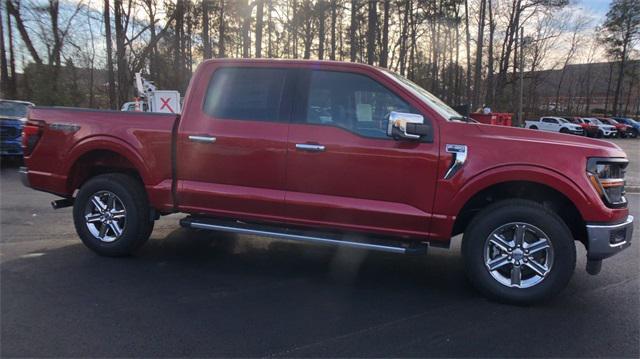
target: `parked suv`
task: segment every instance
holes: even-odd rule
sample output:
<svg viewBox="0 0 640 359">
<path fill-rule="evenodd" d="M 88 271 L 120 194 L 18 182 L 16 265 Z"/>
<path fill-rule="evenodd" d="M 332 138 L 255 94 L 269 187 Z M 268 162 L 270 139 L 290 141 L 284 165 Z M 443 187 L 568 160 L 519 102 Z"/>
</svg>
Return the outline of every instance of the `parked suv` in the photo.
<svg viewBox="0 0 640 359">
<path fill-rule="evenodd" d="M 636 138 L 640 135 L 640 122 L 630 118 L 618 117 L 613 118 L 613 119 L 620 123 L 627 125 L 631 127 L 630 133 L 631 137 Z"/>
<path fill-rule="evenodd" d="M 390 71 L 362 64 L 318 61 L 226 60 L 203 61 L 190 81 L 182 115 L 36 107 L 30 111 L 23 141 L 26 167 L 21 170 L 25 185 L 64 197 L 53 203 L 54 208 L 72 206 L 76 232 L 87 247 L 104 256 L 130 255 L 146 241 L 158 216 L 178 212 L 189 214 L 180 223 L 187 228 L 257 235 L 325 245 L 345 246 L 397 253 L 424 253 L 429 246 L 448 247 L 452 237 L 463 232 L 462 252 L 470 282 L 489 297 L 513 303 L 530 303 L 552 297 L 567 285 L 576 264 L 575 240 L 587 248 L 587 271 L 595 275 L 600 269 L 602 260 L 630 246 L 633 224 L 624 194 L 624 171 L 629 160 L 617 145 L 587 138 L 501 126 L 472 123 L 418 85 Z"/>
<path fill-rule="evenodd" d="M 32 103 L 23 101 L 9 100 L 0 100 L 0 155 L 3 157 L 22 157 L 21 137 L 23 125 L 27 114 L 27 109 L 33 105 Z"/>
<path fill-rule="evenodd" d="M 584 135 L 585 131 L 581 125 L 572 123 L 563 118 L 559 117 L 548 116 L 544 116 L 537 120 L 529 120 L 525 121 L 525 127 L 534 130 L 539 130 L 569 134 Z"/>
<path fill-rule="evenodd" d="M 596 137 L 601 138 L 603 137 L 608 138 L 618 137 L 618 131 L 615 126 L 605 123 L 596 118 L 589 117 L 587 118 L 582 118 L 583 120 L 595 125 L 598 127 L 598 132 Z"/>
</svg>

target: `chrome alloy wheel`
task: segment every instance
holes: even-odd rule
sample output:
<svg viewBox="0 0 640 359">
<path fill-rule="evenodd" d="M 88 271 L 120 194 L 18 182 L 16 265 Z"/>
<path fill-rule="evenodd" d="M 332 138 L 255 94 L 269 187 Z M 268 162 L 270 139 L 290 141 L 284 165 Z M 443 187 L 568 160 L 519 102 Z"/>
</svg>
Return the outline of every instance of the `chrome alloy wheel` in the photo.
<svg viewBox="0 0 640 359">
<path fill-rule="evenodd" d="M 109 191 L 100 191 L 93 194 L 86 206 L 84 213 L 85 223 L 91 234 L 100 241 L 108 243 L 113 242 L 120 238 L 126 226 L 126 209 L 123 203 L 117 195 Z"/>
<path fill-rule="evenodd" d="M 528 223 L 512 222 L 501 226 L 492 232 L 486 240 L 484 247 L 484 258 L 485 266 L 493 278 L 506 287 L 524 288 L 532 287 L 543 281 L 551 271 L 554 257 L 553 248 L 548 236 L 540 229 Z"/>
</svg>

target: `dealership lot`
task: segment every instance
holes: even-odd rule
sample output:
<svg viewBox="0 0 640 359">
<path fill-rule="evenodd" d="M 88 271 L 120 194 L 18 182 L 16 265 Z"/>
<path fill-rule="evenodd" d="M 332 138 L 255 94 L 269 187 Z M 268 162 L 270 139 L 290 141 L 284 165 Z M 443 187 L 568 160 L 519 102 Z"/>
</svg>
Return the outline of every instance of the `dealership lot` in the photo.
<svg viewBox="0 0 640 359">
<path fill-rule="evenodd" d="M 458 251 L 432 250 L 428 257 L 414 257 L 304 245 L 252 237 L 184 230 L 177 225 L 179 214 L 158 220 L 150 241 L 134 257 L 117 259 L 98 257 L 81 244 L 73 228 L 70 208 L 54 211 L 48 205 L 56 197 L 22 187 L 14 165 L 1 168 L 0 215 L 0 286 L 1 356 L 8 356 L 321 356 L 571 356 L 640 357 L 640 303 L 639 228 L 635 231 L 632 247 L 604 262 L 602 274 L 592 277 L 585 272 L 585 250 L 579 246 L 577 270 L 568 288 L 553 301 L 534 307 L 514 307 L 490 302 L 474 291 L 465 280 Z M 639 164 L 640 140 L 616 140 L 632 160 L 627 172 L 629 186 L 640 186 Z M 640 219 L 640 194 L 629 194 L 631 213 Z M 459 248 L 459 237 L 453 246 Z"/>
</svg>

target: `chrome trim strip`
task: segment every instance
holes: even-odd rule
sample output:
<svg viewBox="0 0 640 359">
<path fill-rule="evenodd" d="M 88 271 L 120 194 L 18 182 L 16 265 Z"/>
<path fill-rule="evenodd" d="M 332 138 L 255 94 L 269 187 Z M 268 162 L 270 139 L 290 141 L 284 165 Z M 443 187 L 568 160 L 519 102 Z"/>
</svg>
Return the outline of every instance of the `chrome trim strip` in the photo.
<svg viewBox="0 0 640 359">
<path fill-rule="evenodd" d="M 49 129 L 56 131 L 60 131 L 64 132 L 69 133 L 77 132 L 80 128 L 80 126 L 76 124 L 72 123 L 53 123 L 49 125 Z"/>
<path fill-rule="evenodd" d="M 248 235 L 255 235 L 281 239 L 293 240 L 326 245 L 332 245 L 349 247 L 373 250 L 386 252 L 403 254 L 407 252 L 406 248 L 356 242 L 348 241 L 336 240 L 325 238 L 288 233 L 284 233 L 269 231 L 258 230 L 221 225 L 202 223 L 192 221 L 189 224 L 190 228 L 229 232 Z"/>
<path fill-rule="evenodd" d="M 213 143 L 217 140 L 216 139 L 215 137 L 207 136 L 189 135 L 188 137 L 190 141 L 204 143 Z"/>
<path fill-rule="evenodd" d="M 453 153 L 453 158 L 451 164 L 444 177 L 445 180 L 451 179 L 459 170 L 466 162 L 468 153 L 468 149 L 466 145 L 452 144 L 447 144 L 445 149 L 447 153 Z"/>
<path fill-rule="evenodd" d="M 325 151 L 325 146 L 321 145 L 309 144 L 296 144 L 296 149 L 305 151 L 314 152 L 321 152 Z"/>
<path fill-rule="evenodd" d="M 632 215 L 628 215 L 627 219 L 624 222 L 617 224 L 610 225 L 606 224 L 601 225 L 595 224 L 587 224 L 587 228 L 591 228 L 596 229 L 598 228 L 603 229 L 615 229 L 626 226 L 633 222 L 634 218 Z"/>
</svg>

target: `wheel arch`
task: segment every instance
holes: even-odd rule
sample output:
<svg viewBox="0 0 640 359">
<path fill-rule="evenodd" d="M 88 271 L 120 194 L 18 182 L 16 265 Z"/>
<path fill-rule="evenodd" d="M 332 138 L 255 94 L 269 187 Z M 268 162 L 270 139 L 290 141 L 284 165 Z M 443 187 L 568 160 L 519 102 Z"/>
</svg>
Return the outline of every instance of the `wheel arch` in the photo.
<svg viewBox="0 0 640 359">
<path fill-rule="evenodd" d="M 71 194 L 89 179 L 97 175 L 107 173 L 124 173 L 128 174 L 146 184 L 149 172 L 142 159 L 132 146 L 121 140 L 109 137 L 101 137 L 86 140 L 73 147 L 66 162 L 70 165 L 65 171 L 67 178 L 67 192 Z"/>
<path fill-rule="evenodd" d="M 517 198 L 530 200 L 541 204 L 557 213 L 565 222 L 575 238 L 586 245 L 586 227 L 583 214 L 586 209 L 581 207 L 588 206 L 590 202 L 583 190 L 562 174 L 548 169 L 528 166 L 504 166 L 504 167 L 483 173 L 467 183 L 453 200 L 455 219 L 452 229 L 451 236 L 463 233 L 473 217 L 488 205 L 504 199 Z"/>
</svg>

